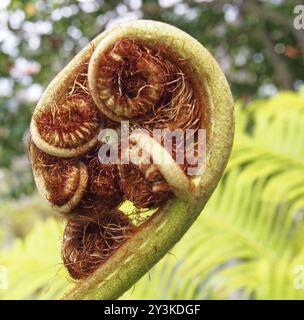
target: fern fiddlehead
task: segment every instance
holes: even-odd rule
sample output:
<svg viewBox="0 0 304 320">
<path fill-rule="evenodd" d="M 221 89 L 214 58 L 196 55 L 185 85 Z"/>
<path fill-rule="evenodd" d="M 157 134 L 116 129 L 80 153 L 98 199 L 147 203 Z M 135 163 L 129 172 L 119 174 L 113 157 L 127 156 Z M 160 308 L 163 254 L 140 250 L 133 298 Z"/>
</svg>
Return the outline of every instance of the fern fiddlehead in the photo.
<svg viewBox="0 0 304 320">
<path fill-rule="evenodd" d="M 225 77 L 210 53 L 193 38 L 176 28 L 160 22 L 140 20 L 123 24 L 104 32 L 83 49 L 51 83 L 36 107 L 31 123 L 29 151 L 37 187 L 51 204 L 64 214 L 68 221 L 63 240 L 63 260 L 72 277 L 80 279 L 73 290 L 65 295 L 65 299 L 113 299 L 119 297 L 160 259 L 182 236 L 196 219 L 215 188 L 224 170 L 232 145 L 234 126 L 232 97 Z M 100 129 L 109 128 L 117 130 L 120 121 L 130 121 L 130 147 L 126 150 L 119 149 L 120 160 L 127 157 L 130 163 L 99 163 L 98 151 L 105 143 L 97 139 Z M 196 136 L 199 129 L 206 129 L 206 162 L 200 163 L 186 160 L 181 164 L 176 161 L 181 145 L 175 141 L 170 151 L 164 140 L 167 134 L 177 129 L 181 130 L 185 138 L 187 130 L 192 130 L 192 145 L 196 154 L 201 152 Z M 165 136 L 158 141 L 151 136 L 154 129 L 164 129 Z M 152 160 L 147 164 L 133 155 L 138 155 L 138 148 Z M 132 201 L 134 208 L 131 213 L 122 211 L 125 200 Z M 188 168 L 199 166 L 194 176 L 190 175 Z"/>
</svg>

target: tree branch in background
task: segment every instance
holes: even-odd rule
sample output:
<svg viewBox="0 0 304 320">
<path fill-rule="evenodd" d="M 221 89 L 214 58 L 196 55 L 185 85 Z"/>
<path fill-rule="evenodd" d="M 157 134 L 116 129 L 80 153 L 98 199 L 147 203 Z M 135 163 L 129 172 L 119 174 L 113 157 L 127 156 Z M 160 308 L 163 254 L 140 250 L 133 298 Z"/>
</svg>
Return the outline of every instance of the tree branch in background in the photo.
<svg viewBox="0 0 304 320">
<path fill-rule="evenodd" d="M 266 21 L 270 21 L 278 25 L 288 28 L 294 35 L 297 42 L 299 48 L 302 53 L 304 53 L 304 34 L 303 30 L 298 30 L 294 28 L 293 23 L 293 12 L 290 12 L 290 16 L 286 16 L 270 8 L 263 5 L 258 4 L 255 0 L 246 0 L 239 1 L 232 0 L 228 2 L 235 5 L 245 12 L 249 14 L 253 14 L 261 18 Z M 227 1 L 223 0 L 214 0 L 213 4 L 217 4 L 222 6 L 227 4 Z M 297 4 L 295 1 L 295 5 Z"/>
<path fill-rule="evenodd" d="M 286 89 L 292 89 L 293 87 L 293 78 L 291 74 L 289 69 L 284 61 L 275 51 L 273 42 L 268 33 L 265 29 L 261 28 L 255 33 L 255 37 L 262 43 L 265 48 L 274 67 L 274 75 L 275 81 L 279 84 L 281 88 Z"/>
<path fill-rule="evenodd" d="M 286 89 L 292 89 L 293 87 L 294 80 L 290 71 L 287 65 L 283 59 L 276 53 L 273 42 L 269 33 L 262 25 L 260 25 L 257 32 L 255 32 L 255 37 L 262 43 L 265 48 L 270 60 L 272 63 L 274 71 L 274 75 L 275 81 L 279 84 L 281 88 Z M 240 10 L 241 13 L 246 14 L 253 14 L 260 17 L 264 18 L 265 21 L 270 20 L 276 23 L 289 28 L 293 28 L 292 23 L 289 18 L 278 13 L 277 12 L 263 9 L 260 5 L 253 1 L 243 1 Z"/>
<path fill-rule="evenodd" d="M 293 19 L 279 13 L 273 10 L 270 10 L 270 8 L 265 8 L 252 1 L 243 1 L 242 4 L 241 9 L 248 13 L 254 14 L 262 18 L 266 21 L 271 21 L 278 25 L 284 26 L 290 29 L 293 33 L 297 41 L 299 48 L 303 54 L 304 52 L 304 33 L 302 30 L 298 30 L 294 28 L 293 23 Z"/>
<path fill-rule="evenodd" d="M 274 74 L 274 79 L 277 84 L 283 89 L 292 89 L 294 81 L 292 74 L 284 60 L 281 56 L 276 53 L 275 49 L 274 44 L 269 33 L 265 30 L 263 23 L 257 27 L 257 31 L 255 31 L 253 35 L 262 45 L 266 50 L 265 50 L 269 58 L 269 63 L 273 66 Z M 267 8 L 263 7 L 254 1 L 243 1 L 242 2 L 238 1 L 230 1 L 230 3 L 239 7 L 242 22 L 244 21 L 246 15 L 254 15 L 261 18 L 265 21 L 271 21 L 277 24 L 292 30 L 295 31 L 293 27 L 292 22 L 290 18 Z M 227 4 L 227 1 L 221 0 L 215 0 L 212 4 L 222 5 Z M 304 51 L 304 39 L 303 41 L 303 53 Z"/>
</svg>

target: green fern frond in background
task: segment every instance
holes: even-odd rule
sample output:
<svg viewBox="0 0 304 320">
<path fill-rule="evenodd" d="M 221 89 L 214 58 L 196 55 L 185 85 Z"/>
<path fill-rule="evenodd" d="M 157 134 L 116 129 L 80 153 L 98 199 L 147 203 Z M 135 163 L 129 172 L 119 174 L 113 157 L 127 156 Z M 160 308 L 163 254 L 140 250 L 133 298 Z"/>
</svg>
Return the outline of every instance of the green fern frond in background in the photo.
<svg viewBox="0 0 304 320">
<path fill-rule="evenodd" d="M 60 258 L 60 247 L 63 228 L 63 224 L 51 217 L 45 221 L 41 221 L 37 222 L 34 228 L 24 240 L 16 240 L 12 246 L 8 251 L 3 251 L 0 257 L 0 264 L 6 267 L 8 271 L 8 290 L 0 290 L 0 299 L 35 299 L 39 298 L 46 299 L 57 299 L 72 283 L 67 280 L 67 274 Z"/>
<path fill-rule="evenodd" d="M 226 173 L 203 213 L 180 242 L 145 276 L 121 298 L 129 299 L 304 299 L 304 289 L 295 289 L 295 269 L 297 265 L 304 265 L 304 218 L 304 90 L 297 93 L 283 92 L 269 100 L 256 101 L 245 108 L 237 106 L 236 138 L 233 152 Z M 60 252 L 60 240 L 62 233 L 62 222 L 49 218 L 45 221 L 39 221 L 24 240 L 16 240 L 12 246 L 0 254 L 0 265 L 6 266 L 9 271 L 9 289 L 0 291 L 0 299 L 13 298 L 58 299 L 72 284 L 61 265 Z"/>
</svg>

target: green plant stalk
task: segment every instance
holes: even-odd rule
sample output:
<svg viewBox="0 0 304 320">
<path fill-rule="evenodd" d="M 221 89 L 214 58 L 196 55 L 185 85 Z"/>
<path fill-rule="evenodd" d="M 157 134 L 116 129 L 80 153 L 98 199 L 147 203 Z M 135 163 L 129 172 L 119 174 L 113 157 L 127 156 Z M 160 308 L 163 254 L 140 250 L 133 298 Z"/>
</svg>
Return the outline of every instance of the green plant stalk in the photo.
<svg viewBox="0 0 304 320">
<path fill-rule="evenodd" d="M 63 298 L 68 299 L 100 299 L 104 300 L 111 299 L 117 299 L 121 294 L 127 290 L 156 263 L 162 258 L 183 235 L 193 222 L 201 210 L 198 208 L 194 208 L 182 201 L 177 200 L 171 202 L 155 215 L 129 240 L 108 261 L 91 276 L 87 279 L 81 281 Z"/>
<path fill-rule="evenodd" d="M 228 160 L 232 145 L 234 132 L 234 112 L 232 95 L 225 77 L 212 55 L 197 41 L 179 29 L 163 23 L 144 20 L 139 20 L 118 26 L 105 32 L 96 38 L 74 58 L 66 68 L 53 80 L 36 108 L 41 108 L 52 99 L 62 96 L 84 62 L 88 60 L 98 45 L 102 43 L 102 47 L 107 48 L 117 40 L 126 37 L 131 37 L 149 44 L 150 47 L 166 46 L 168 55 L 177 56 L 186 62 L 194 88 L 207 111 L 207 143 L 206 166 L 199 176 L 192 179 L 193 189 L 189 199 L 173 198 L 165 205 L 151 218 L 140 227 L 136 234 L 129 239 L 98 269 L 87 279 L 79 281 L 71 291 L 65 295 L 63 299 L 116 299 L 137 281 L 174 246 L 188 229 L 200 213 L 210 197 L 222 175 Z M 178 181 L 171 181 L 172 185 L 178 183 Z"/>
</svg>

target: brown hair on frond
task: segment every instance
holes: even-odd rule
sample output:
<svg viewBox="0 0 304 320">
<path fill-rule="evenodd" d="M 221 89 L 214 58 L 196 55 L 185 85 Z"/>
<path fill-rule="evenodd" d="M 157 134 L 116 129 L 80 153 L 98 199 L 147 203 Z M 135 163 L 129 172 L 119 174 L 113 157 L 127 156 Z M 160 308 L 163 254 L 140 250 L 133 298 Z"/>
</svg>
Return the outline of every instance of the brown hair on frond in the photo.
<svg viewBox="0 0 304 320">
<path fill-rule="evenodd" d="M 196 94 L 190 79 L 183 71 L 176 61 L 171 62 L 159 48 L 159 51 L 153 50 L 145 45 L 131 38 L 117 40 L 109 50 L 100 56 L 99 67 L 97 77 L 97 87 L 100 93 L 100 98 L 103 102 L 105 106 L 117 115 L 130 119 L 137 119 L 141 122 L 137 124 L 149 130 L 156 128 L 168 128 L 173 130 L 177 128 L 184 129 L 190 128 L 195 129 L 199 127 L 201 117 L 202 107 L 198 105 Z"/>
<path fill-rule="evenodd" d="M 120 189 L 118 169 L 116 164 L 102 164 L 98 157 L 98 152 L 100 145 L 98 145 L 80 158 L 86 164 L 88 172 L 88 185 L 85 193 L 79 204 L 74 210 L 75 213 L 86 216 L 99 216 L 109 211 L 121 203 L 124 198 Z"/>
<path fill-rule="evenodd" d="M 40 134 L 46 142 L 54 146 L 62 148 L 76 148 L 84 144 L 94 137 L 99 131 L 102 121 L 102 116 L 99 110 L 93 101 L 88 88 L 87 79 L 87 65 L 86 68 L 76 76 L 71 86 L 63 98 L 57 101 L 54 101 L 42 109 L 37 111 L 34 115 L 34 120 Z"/>
<path fill-rule="evenodd" d="M 82 220 L 81 219 L 69 220 L 65 228 L 62 246 L 62 256 L 64 264 L 72 278 L 77 279 L 82 279 L 87 277 L 93 273 L 100 265 L 107 261 L 112 254 L 135 232 L 136 228 L 124 214 L 118 210 L 114 211 L 94 219 L 87 218 Z"/>
<path fill-rule="evenodd" d="M 69 96 L 62 102 L 58 104 L 54 102 L 45 108 L 37 112 L 34 116 L 34 120 L 38 130 L 43 139 L 51 145 L 62 148 L 76 148 L 84 144 L 94 137 L 99 132 L 101 121 L 101 116 L 100 112 L 95 105 L 90 97 L 86 96 L 81 97 L 77 96 Z"/>
<path fill-rule="evenodd" d="M 119 165 L 120 181 L 120 185 L 126 199 L 132 201 L 134 205 L 138 208 L 145 208 L 156 207 L 160 204 L 168 199 L 171 193 L 170 188 L 160 173 L 154 165 L 141 166 L 141 170 L 138 166 L 132 164 Z"/>
<path fill-rule="evenodd" d="M 57 206 L 61 206 L 67 203 L 73 196 L 79 186 L 80 178 L 80 172 L 79 163 L 74 159 L 64 159 L 49 155 L 37 148 L 30 138 L 29 145 L 29 155 L 34 170 L 43 177 L 47 194 L 48 194 L 47 199 L 50 203 Z M 67 189 L 67 183 L 69 187 Z"/>
<path fill-rule="evenodd" d="M 153 108 L 153 112 L 149 118 L 143 120 L 140 125 L 149 130 L 156 128 L 162 129 L 167 128 L 171 130 L 178 129 L 186 130 L 187 129 L 193 129 L 197 130 L 200 126 L 201 113 L 202 111 L 197 101 L 196 95 L 189 79 L 179 67 L 170 65 L 170 71 L 168 75 L 167 74 L 168 79 L 164 93 L 157 105 Z M 166 63 L 170 64 L 170 62 Z"/>
<path fill-rule="evenodd" d="M 97 84 L 100 94 L 100 98 L 103 102 L 104 106 L 123 119 L 128 118 L 131 122 L 131 129 L 142 128 L 146 129 L 151 134 L 153 129 L 169 129 L 171 132 L 176 129 L 180 129 L 185 132 L 188 128 L 197 131 L 202 125 L 205 117 L 204 108 L 199 101 L 195 86 L 193 86 L 189 70 L 184 70 L 183 64 L 177 56 L 174 62 L 170 60 L 166 52 L 166 48 L 159 47 L 158 50 L 152 49 L 137 40 L 131 38 L 119 39 L 104 53 L 100 57 L 97 78 Z M 186 173 L 186 168 L 191 165 L 186 162 L 181 166 Z"/>
<path fill-rule="evenodd" d="M 88 61 L 86 61 L 82 66 L 74 80 L 71 86 L 69 86 L 69 91 L 68 89 L 67 96 L 70 97 L 81 97 L 90 96 L 90 93 L 88 85 L 88 74 L 87 76 L 88 70 Z"/>
</svg>

